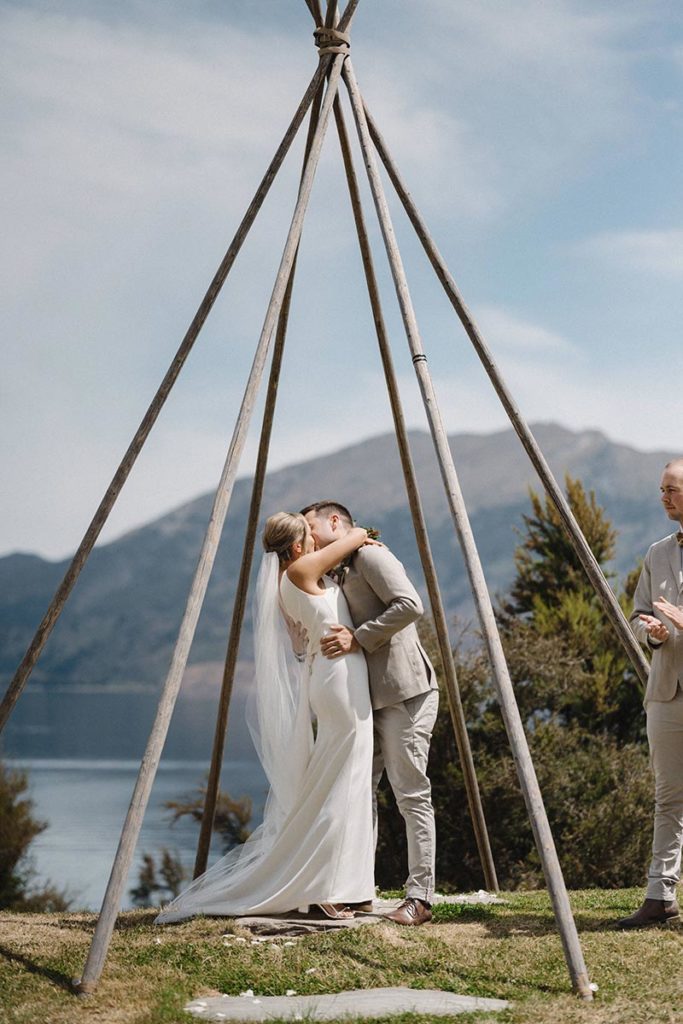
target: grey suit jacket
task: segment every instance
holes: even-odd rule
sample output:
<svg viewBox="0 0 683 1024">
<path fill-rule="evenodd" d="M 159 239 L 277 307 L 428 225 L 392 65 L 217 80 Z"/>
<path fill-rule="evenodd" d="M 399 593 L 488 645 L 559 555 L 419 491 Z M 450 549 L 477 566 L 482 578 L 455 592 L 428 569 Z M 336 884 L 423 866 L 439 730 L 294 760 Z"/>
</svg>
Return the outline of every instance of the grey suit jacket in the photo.
<svg viewBox="0 0 683 1024">
<path fill-rule="evenodd" d="M 652 651 L 652 659 L 645 701 L 670 701 L 675 695 L 679 681 L 683 687 L 683 632 L 677 630 L 665 616 L 653 608 L 653 600 L 662 596 L 677 606 L 683 604 L 683 580 L 681 576 L 681 550 L 676 540 L 677 535 L 673 534 L 651 545 L 647 552 L 634 597 L 634 609 L 630 619 L 632 628 L 637 638 Z M 655 616 L 668 626 L 670 635 L 668 640 L 660 644 L 649 640 L 646 628 L 637 616 L 642 613 Z"/>
<path fill-rule="evenodd" d="M 361 548 L 353 557 L 342 585 L 355 628 L 354 635 L 365 652 L 368 668 L 372 707 L 376 709 L 398 703 L 437 687 L 436 674 L 419 640 L 415 622 L 424 613 L 421 600 L 397 558 L 386 547 L 369 546 Z"/>
</svg>

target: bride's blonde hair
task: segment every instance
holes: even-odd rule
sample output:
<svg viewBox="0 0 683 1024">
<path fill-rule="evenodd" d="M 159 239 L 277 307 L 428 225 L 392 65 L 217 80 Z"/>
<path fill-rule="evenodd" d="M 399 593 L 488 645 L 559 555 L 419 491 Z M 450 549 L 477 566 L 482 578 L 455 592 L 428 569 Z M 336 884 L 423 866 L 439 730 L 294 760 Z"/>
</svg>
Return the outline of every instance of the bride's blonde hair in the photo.
<svg viewBox="0 0 683 1024">
<path fill-rule="evenodd" d="M 263 545 L 266 551 L 277 553 L 280 563 L 290 561 L 292 557 L 292 545 L 297 542 L 303 542 L 306 535 L 307 523 L 303 515 L 299 513 L 279 512 L 267 518 L 262 537 Z"/>
</svg>

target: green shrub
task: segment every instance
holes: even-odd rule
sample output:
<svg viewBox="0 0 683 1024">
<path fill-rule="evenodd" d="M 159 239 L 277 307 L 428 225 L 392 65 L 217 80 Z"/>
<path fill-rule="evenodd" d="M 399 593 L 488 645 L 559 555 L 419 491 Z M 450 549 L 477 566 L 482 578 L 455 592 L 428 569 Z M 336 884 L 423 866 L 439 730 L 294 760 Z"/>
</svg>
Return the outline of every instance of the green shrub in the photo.
<svg viewBox="0 0 683 1024">
<path fill-rule="evenodd" d="M 69 900 L 63 891 L 58 890 L 49 882 L 41 888 L 35 884 L 35 873 L 30 864 L 29 849 L 33 840 L 47 828 L 47 823 L 37 820 L 33 815 L 33 802 L 27 795 L 29 783 L 27 772 L 9 768 L 0 761 L 0 909 L 41 912 L 68 909 Z"/>
</svg>

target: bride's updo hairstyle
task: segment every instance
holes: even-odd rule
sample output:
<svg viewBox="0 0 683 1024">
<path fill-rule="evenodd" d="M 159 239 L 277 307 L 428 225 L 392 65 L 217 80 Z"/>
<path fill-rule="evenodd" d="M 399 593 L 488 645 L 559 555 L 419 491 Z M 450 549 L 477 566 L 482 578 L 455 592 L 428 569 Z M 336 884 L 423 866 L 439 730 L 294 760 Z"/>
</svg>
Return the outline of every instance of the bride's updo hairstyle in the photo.
<svg viewBox="0 0 683 1024">
<path fill-rule="evenodd" d="M 292 545 L 297 542 L 303 542 L 306 535 L 307 524 L 303 515 L 299 513 L 279 512 L 267 518 L 262 537 L 264 549 L 268 552 L 275 552 L 281 564 L 288 562 L 292 557 Z"/>
</svg>

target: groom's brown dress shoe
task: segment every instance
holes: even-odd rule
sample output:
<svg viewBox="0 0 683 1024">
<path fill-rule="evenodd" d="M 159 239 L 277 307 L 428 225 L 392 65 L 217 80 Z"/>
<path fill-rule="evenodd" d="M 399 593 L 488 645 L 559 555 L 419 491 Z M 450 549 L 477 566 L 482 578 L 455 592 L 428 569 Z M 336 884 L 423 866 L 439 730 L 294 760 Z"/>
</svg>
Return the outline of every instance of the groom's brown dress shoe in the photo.
<svg viewBox="0 0 683 1024">
<path fill-rule="evenodd" d="M 407 898 L 397 909 L 390 913 L 385 915 L 387 919 L 406 926 L 415 926 L 424 924 L 432 920 L 432 913 L 430 907 L 419 899 L 413 898 Z"/>
<path fill-rule="evenodd" d="M 679 917 L 679 908 L 676 900 L 668 901 L 646 898 L 640 908 L 631 915 L 617 922 L 617 927 L 624 929 L 631 929 L 648 927 L 666 923 Z"/>
</svg>

